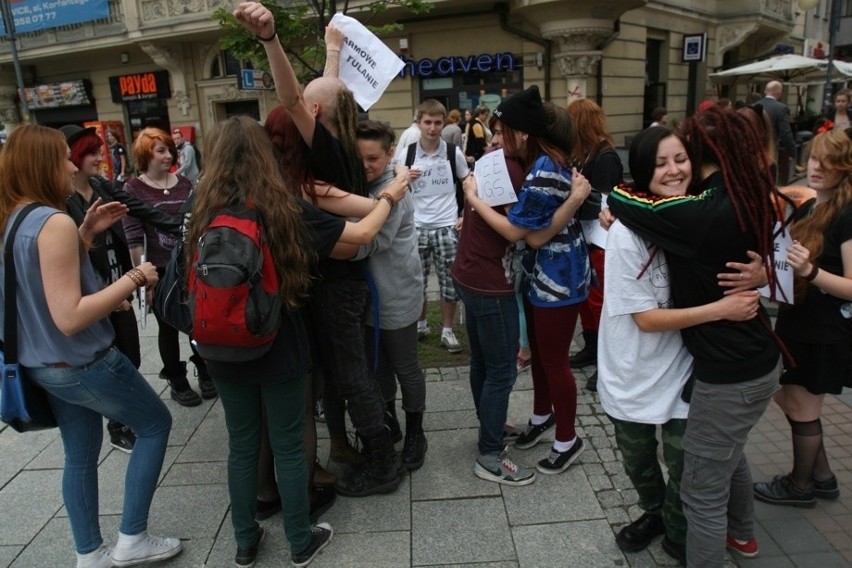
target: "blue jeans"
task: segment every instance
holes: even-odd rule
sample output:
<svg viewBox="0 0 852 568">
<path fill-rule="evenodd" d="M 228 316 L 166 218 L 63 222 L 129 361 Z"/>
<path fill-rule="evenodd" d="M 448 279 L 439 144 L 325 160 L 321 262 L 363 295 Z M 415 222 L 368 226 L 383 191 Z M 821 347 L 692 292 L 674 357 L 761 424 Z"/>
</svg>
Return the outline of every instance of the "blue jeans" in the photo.
<svg viewBox="0 0 852 568">
<path fill-rule="evenodd" d="M 504 425 L 506 420 L 509 397 L 517 377 L 516 357 L 519 339 L 519 319 L 518 306 L 514 295 L 502 296 L 487 296 L 476 294 L 457 286 L 457 290 L 465 306 L 466 326 L 470 344 L 471 358 L 469 381 L 480 424 L 480 437 L 478 447 L 480 454 L 499 454 L 504 448 Z"/>
<path fill-rule="evenodd" d="M 123 534 L 136 535 L 146 530 L 150 506 L 162 466 L 172 421 L 170 411 L 125 355 L 113 347 L 103 356 L 85 366 L 64 368 L 48 367 L 27 369 L 27 376 L 46 390 L 62 436 L 65 453 L 62 488 L 64 503 L 67 509 L 77 552 L 84 554 L 97 549 L 102 543 L 98 515 L 98 460 L 102 444 L 104 416 L 129 426 L 138 437 L 126 470 L 124 502 L 120 530 Z"/>
<path fill-rule="evenodd" d="M 224 410 L 229 440 L 228 479 L 232 522 L 238 547 L 249 548 L 256 543 L 258 524 L 255 520 L 257 496 L 257 477 L 261 440 L 261 404 L 265 405 L 270 444 L 274 456 L 278 490 L 282 501 L 285 532 L 292 552 L 301 552 L 309 546 L 311 538 L 309 515 L 308 478 L 304 440 L 306 385 L 306 378 L 274 383 L 257 383 L 248 378 L 221 377 L 214 374 L 213 378 Z"/>
</svg>

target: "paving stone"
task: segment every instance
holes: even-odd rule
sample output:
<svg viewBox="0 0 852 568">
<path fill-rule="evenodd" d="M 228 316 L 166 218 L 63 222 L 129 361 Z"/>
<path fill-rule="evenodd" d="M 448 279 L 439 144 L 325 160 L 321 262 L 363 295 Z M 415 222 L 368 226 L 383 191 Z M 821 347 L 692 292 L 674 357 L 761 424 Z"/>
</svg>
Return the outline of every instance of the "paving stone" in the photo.
<svg viewBox="0 0 852 568">
<path fill-rule="evenodd" d="M 197 538 L 214 538 L 219 530 L 226 512 L 229 508 L 229 499 L 226 483 L 216 485 L 180 486 L 162 486 L 155 492 L 149 517 L 149 525 L 152 533 L 177 537 L 182 539 Z"/>
<path fill-rule="evenodd" d="M 510 561 L 516 558 L 503 502 L 499 497 L 489 498 L 413 502 L 412 507 L 412 561 L 414 565 L 446 563 L 450 564 L 483 562 Z"/>
<path fill-rule="evenodd" d="M 473 472 L 474 461 L 477 454 L 478 433 L 476 428 L 444 432 L 441 436 L 431 436 L 429 447 L 423 467 L 410 475 L 411 483 L 411 498 L 416 501 L 431 499 L 447 499 L 464 497 L 493 496 L 500 496 L 500 485 L 480 479 Z M 509 455 L 514 455 L 517 451 L 513 449 Z"/>
<path fill-rule="evenodd" d="M 613 484 L 609 477 L 605 475 L 588 475 L 587 478 L 590 485 L 595 492 L 599 491 L 613 488 Z"/>
<path fill-rule="evenodd" d="M 410 543 L 411 535 L 410 531 L 389 531 L 377 533 L 345 533 L 339 532 L 336 526 L 331 524 L 335 531 L 332 542 L 311 565 L 311 568 L 332 568 L 366 566 L 378 568 L 394 568 L 411 565 L 411 547 Z M 279 566 L 289 566 L 289 564 L 275 564 Z"/>
<path fill-rule="evenodd" d="M 531 485 L 518 487 L 506 486 L 502 488 L 503 498 L 511 526 L 605 518 L 598 500 L 580 467 L 571 467 L 563 473 L 556 475 L 537 474 L 536 482 Z"/>
<path fill-rule="evenodd" d="M 32 539 L 52 518 L 62 506 L 61 492 L 61 470 L 23 470 L 0 491 L 0 509 L 4 522 L 0 526 L 0 545 L 27 545 Z"/>
<path fill-rule="evenodd" d="M 409 531 L 411 527 L 411 485 L 410 481 L 406 475 L 397 490 L 392 493 L 356 498 L 338 496 L 334 506 L 323 516 L 322 521 L 328 522 L 340 533 L 368 533 L 394 531 Z"/>
<path fill-rule="evenodd" d="M 765 531 L 772 535 L 772 539 L 778 544 L 782 551 L 789 555 L 806 552 L 828 552 L 833 550 L 829 542 L 805 519 L 797 515 L 789 515 L 787 519 L 783 520 L 762 521 L 761 525 Z"/>
<path fill-rule="evenodd" d="M 469 386 L 467 383 L 460 381 L 450 381 L 430 384 L 427 393 L 427 399 L 430 411 L 435 412 L 457 410 L 469 410 L 475 413 L 475 408 Z"/>
<path fill-rule="evenodd" d="M 171 485 L 176 486 L 197 485 L 220 484 L 227 483 L 227 461 L 212 461 L 207 462 L 175 463 L 171 465 L 163 479 L 161 485 L 166 486 Z"/>
<path fill-rule="evenodd" d="M 0 546 L 0 566 L 10 566 L 12 562 L 21 552 L 24 548 L 24 545 L 7 545 L 3 546 Z"/>
<path fill-rule="evenodd" d="M 427 410 L 424 415 L 423 426 L 425 432 L 442 432 L 433 436 L 427 436 L 431 447 L 433 438 L 440 437 L 444 435 L 443 431 L 450 431 L 462 429 L 478 428 L 479 424 L 475 410 L 471 409 L 444 411 L 430 411 L 427 406 Z"/>
<path fill-rule="evenodd" d="M 520 568 L 563 568 L 569 565 L 573 568 L 624 565 L 625 561 L 624 556 L 615 544 L 609 524 L 603 519 L 583 522 L 570 522 L 521 526 L 512 527 L 512 533 L 518 553 Z"/>
</svg>

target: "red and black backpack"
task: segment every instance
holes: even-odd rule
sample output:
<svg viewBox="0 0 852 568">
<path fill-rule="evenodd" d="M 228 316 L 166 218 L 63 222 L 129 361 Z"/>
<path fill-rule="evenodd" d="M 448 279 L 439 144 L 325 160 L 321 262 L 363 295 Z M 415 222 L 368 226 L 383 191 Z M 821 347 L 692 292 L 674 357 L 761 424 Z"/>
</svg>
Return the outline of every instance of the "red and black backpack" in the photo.
<svg viewBox="0 0 852 568">
<path fill-rule="evenodd" d="M 192 336 L 202 357 L 214 361 L 237 362 L 254 360 L 269 351 L 278 332 L 281 322 L 283 304 L 279 290 L 280 281 L 275 266 L 261 215 L 251 204 L 237 203 L 225 207 L 215 214 L 199 241 L 190 269 L 189 278 L 190 306 L 192 310 Z"/>
</svg>

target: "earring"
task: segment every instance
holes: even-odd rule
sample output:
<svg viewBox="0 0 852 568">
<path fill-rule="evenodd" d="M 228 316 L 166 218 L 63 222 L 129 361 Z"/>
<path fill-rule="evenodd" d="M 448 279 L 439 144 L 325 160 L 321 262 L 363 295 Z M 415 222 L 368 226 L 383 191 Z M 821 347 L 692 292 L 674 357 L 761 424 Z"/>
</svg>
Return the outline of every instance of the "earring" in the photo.
<svg viewBox="0 0 852 568">
<path fill-rule="evenodd" d="M 528 135 L 524 134 L 525 135 L 521 135 L 523 136 L 521 137 L 523 141 L 527 141 L 528 137 Z"/>
</svg>

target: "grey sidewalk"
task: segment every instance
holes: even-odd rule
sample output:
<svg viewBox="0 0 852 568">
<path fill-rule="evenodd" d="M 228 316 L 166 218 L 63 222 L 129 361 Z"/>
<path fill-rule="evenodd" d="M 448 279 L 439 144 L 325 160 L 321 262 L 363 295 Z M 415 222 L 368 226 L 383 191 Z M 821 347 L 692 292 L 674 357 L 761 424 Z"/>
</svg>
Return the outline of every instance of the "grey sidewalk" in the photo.
<svg viewBox="0 0 852 568">
<path fill-rule="evenodd" d="M 532 486 L 513 488 L 482 481 L 472 473 L 477 427 L 467 381 L 467 368 L 428 369 L 426 428 L 430 446 L 424 467 L 406 478 L 395 494 L 357 499 L 340 498 L 323 519 L 335 527 L 334 540 L 312 567 L 486 566 L 495 568 L 563 566 L 670 566 L 676 564 L 662 550 L 658 539 L 647 551 L 625 555 L 614 545 L 614 531 L 641 514 L 615 448 L 612 429 L 594 396 L 580 389 L 577 428 L 588 444 L 578 463 L 559 476 L 540 476 Z M 169 399 L 164 383 L 155 378 L 159 369 L 154 318 L 143 335 L 143 373 L 167 401 L 175 421 L 159 487 L 151 510 L 150 525 L 152 533 L 183 538 L 186 551 L 162 567 L 232 567 L 235 547 L 230 521 L 226 481 L 227 440 L 220 403 L 207 401 L 197 408 L 182 408 Z M 73 567 L 73 546 L 60 492 L 62 448 L 57 431 L 20 435 L 7 428 L 0 432 L 0 567 Z M 741 566 L 819 566 L 823 568 L 852 565 L 852 396 L 827 397 L 824 416 L 826 448 L 841 485 L 842 498 L 834 502 L 820 501 L 815 509 L 803 510 L 757 504 L 761 556 L 751 561 L 738 560 Z M 748 450 L 756 480 L 768 478 L 789 469 L 789 430 L 781 412 L 773 404 L 752 435 Z M 127 456 L 106 444 L 101 454 L 100 483 L 102 529 L 108 544 L 115 544 Z M 262 523 L 269 532 L 258 559 L 258 566 L 289 566 L 289 556 L 279 514 Z M 524 423 L 533 404 L 529 372 L 521 375 L 511 399 L 510 418 Z M 519 462 L 531 466 L 547 452 L 547 444 L 528 450 L 512 450 L 511 455 Z M 320 425 L 320 457 L 327 456 L 328 447 L 324 426 Z M 585 373 L 577 372 L 578 385 L 585 384 Z"/>
</svg>

